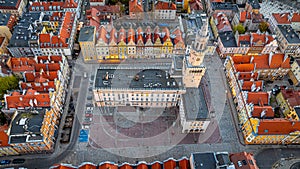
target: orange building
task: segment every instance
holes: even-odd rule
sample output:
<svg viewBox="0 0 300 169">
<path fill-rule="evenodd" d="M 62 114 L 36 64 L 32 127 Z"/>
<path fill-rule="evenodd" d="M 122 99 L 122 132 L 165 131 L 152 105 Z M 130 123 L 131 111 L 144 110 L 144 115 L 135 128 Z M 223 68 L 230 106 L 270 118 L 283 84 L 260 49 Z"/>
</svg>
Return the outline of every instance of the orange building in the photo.
<svg viewBox="0 0 300 169">
<path fill-rule="evenodd" d="M 256 164 L 256 160 L 254 158 L 253 154 L 245 152 L 242 152 L 238 153 L 230 154 L 230 159 L 233 163 L 235 167 L 235 168 L 240 169 L 259 169 L 257 165 Z"/>
</svg>

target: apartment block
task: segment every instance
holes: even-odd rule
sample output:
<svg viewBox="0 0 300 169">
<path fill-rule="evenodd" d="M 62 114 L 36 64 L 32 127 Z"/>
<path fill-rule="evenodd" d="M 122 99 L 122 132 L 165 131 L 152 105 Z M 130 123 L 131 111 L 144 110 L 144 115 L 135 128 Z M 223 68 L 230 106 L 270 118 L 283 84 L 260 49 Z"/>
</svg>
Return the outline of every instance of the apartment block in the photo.
<svg viewBox="0 0 300 169">
<path fill-rule="evenodd" d="M 177 9 L 176 4 L 172 3 L 174 2 L 168 1 L 170 2 L 162 1 L 158 1 L 155 5 L 154 9 L 154 13 L 155 19 L 161 19 L 174 20 L 176 17 L 176 11 Z"/>
<path fill-rule="evenodd" d="M 4 0 L 0 2 L 0 12 L 3 13 L 9 13 L 17 16 L 18 17 L 22 16 L 22 15 L 25 10 L 25 8 L 27 4 L 27 0 Z"/>
<path fill-rule="evenodd" d="M 275 114 L 273 109 L 270 105 L 270 96 L 271 92 L 262 92 L 262 83 L 258 81 L 259 73 L 254 71 L 255 66 L 248 63 L 244 63 L 240 61 L 235 60 L 234 57 L 227 57 L 227 58 L 224 64 L 225 68 L 225 73 L 228 79 L 234 101 L 236 104 L 237 114 L 239 121 L 239 125 L 244 137 L 246 144 L 299 144 L 299 140 L 298 138 L 300 133 L 299 131 L 300 129 L 299 122 L 292 119 L 282 118 L 275 118 Z M 251 91 L 249 91 L 250 88 L 244 85 L 245 80 L 250 81 L 251 87 Z"/>
<path fill-rule="evenodd" d="M 300 70 L 299 68 L 300 64 L 300 60 L 298 59 L 294 61 L 291 65 L 291 69 L 288 73 L 289 77 L 292 81 L 294 86 L 297 86 L 297 88 L 300 84 Z"/>
<path fill-rule="evenodd" d="M 291 25 L 277 25 L 276 31 L 276 35 L 278 39 L 279 47 L 280 51 L 294 57 L 299 56 L 294 54 L 299 50 L 300 43 L 300 39 L 299 36 L 296 32 L 292 27 Z"/>
<path fill-rule="evenodd" d="M 64 55 L 71 58 L 72 48 L 73 50 L 74 37 L 76 33 L 77 19 L 76 14 L 68 11 L 64 13 L 62 12 L 54 12 L 51 14 L 46 14 L 38 12 L 33 12 L 24 14 L 19 22 L 19 24 L 14 27 L 14 31 L 11 39 L 7 48 L 14 57 L 31 56 L 31 57 L 36 56 L 59 55 Z"/>
<path fill-rule="evenodd" d="M 96 31 L 96 27 L 91 26 L 85 27 L 81 30 L 79 37 L 79 43 L 81 47 L 84 59 L 84 61 L 89 62 L 95 61 L 102 62 L 108 60 L 122 60 L 128 58 L 170 58 L 174 54 L 183 54 L 185 51 L 185 44 L 183 39 L 181 30 L 177 28 L 171 32 L 166 27 L 162 30 L 158 27 L 154 28 L 153 33 L 150 27 L 147 27 L 144 33 L 141 27 L 136 29 L 130 28 L 126 31 L 122 26 L 118 32 L 114 27 L 110 29 L 102 25 Z"/>
</svg>

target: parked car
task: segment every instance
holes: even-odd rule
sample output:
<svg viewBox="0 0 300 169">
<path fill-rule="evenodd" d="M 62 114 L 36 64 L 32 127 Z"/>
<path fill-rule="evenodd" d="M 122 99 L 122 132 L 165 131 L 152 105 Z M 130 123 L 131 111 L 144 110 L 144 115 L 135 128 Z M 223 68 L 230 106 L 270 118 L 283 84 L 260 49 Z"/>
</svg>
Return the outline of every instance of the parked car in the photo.
<svg viewBox="0 0 300 169">
<path fill-rule="evenodd" d="M 90 122 L 84 122 L 81 124 L 86 125 L 90 125 L 92 123 Z"/>
<path fill-rule="evenodd" d="M 2 160 L 0 163 L 0 165 L 4 165 L 12 163 L 11 162 L 11 160 Z"/>
<path fill-rule="evenodd" d="M 15 159 L 11 162 L 14 164 L 21 164 L 25 162 L 25 159 Z"/>
<path fill-rule="evenodd" d="M 86 112 L 85 117 L 92 117 L 93 115 L 94 114 L 87 113 Z"/>
</svg>

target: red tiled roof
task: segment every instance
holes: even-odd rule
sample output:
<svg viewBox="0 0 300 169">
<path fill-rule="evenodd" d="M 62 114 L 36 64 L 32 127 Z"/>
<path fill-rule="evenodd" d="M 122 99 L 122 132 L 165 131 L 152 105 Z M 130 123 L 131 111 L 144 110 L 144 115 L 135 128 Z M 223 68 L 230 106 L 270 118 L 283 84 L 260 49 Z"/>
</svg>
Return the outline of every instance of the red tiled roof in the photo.
<svg viewBox="0 0 300 169">
<path fill-rule="evenodd" d="M 132 12 L 135 13 L 139 12 L 143 12 L 143 8 L 141 3 L 137 3 L 139 2 L 136 0 L 129 0 L 129 12 L 132 13 Z"/>
<path fill-rule="evenodd" d="M 6 132 L 4 131 L 7 130 L 8 130 L 8 125 L 6 124 L 1 126 L 0 127 L 0 147 L 8 146 L 9 144 L 8 145 L 9 138 Z"/>
<path fill-rule="evenodd" d="M 250 63 L 251 59 L 251 56 L 249 55 L 243 55 L 239 56 L 233 56 L 231 57 L 235 65 L 236 64 L 241 64 Z"/>
<path fill-rule="evenodd" d="M 90 164 L 85 164 L 81 166 L 77 169 L 97 169 L 97 166 Z"/>
<path fill-rule="evenodd" d="M 120 30 L 119 29 L 118 39 L 118 43 L 122 41 L 124 41 L 126 44 L 126 32 L 124 28 L 122 26 Z"/>
<path fill-rule="evenodd" d="M 168 159 L 170 160 L 165 161 L 163 165 L 164 167 L 164 169 L 172 169 L 176 168 L 176 161 L 172 159 Z"/>
<path fill-rule="evenodd" d="M 13 72 L 17 72 L 32 71 L 34 70 L 34 66 L 36 63 L 36 61 L 32 58 L 27 58 L 23 57 L 25 58 L 21 57 L 23 58 L 10 58 L 7 64 Z"/>
<path fill-rule="evenodd" d="M 66 8 L 77 8 L 78 4 L 73 0 L 65 0 L 64 3 L 63 7 Z"/>
<path fill-rule="evenodd" d="M 183 159 L 179 161 L 179 169 L 190 169 L 190 164 L 188 159 Z"/>
<path fill-rule="evenodd" d="M 37 72 L 41 71 L 42 68 L 44 71 L 55 71 L 60 70 L 60 64 L 58 63 L 45 63 L 47 64 L 42 63 L 38 63 L 34 65 L 36 73 Z"/>
<path fill-rule="evenodd" d="M 278 24 L 291 24 L 291 22 L 300 22 L 300 14 L 298 13 L 293 13 L 292 17 L 289 20 L 289 17 L 290 13 L 273 13 L 272 16 L 274 17 Z"/>
<path fill-rule="evenodd" d="M 224 13 L 214 13 L 213 16 L 213 18 L 217 20 L 216 24 L 217 22 L 216 26 L 218 30 L 219 31 L 223 32 L 228 31 L 232 31 L 230 23 L 227 17 Z"/>
<path fill-rule="evenodd" d="M 248 92 L 247 99 L 247 103 L 253 103 L 255 105 L 259 105 L 261 106 L 270 104 L 269 103 L 269 94 L 266 92 Z"/>
<path fill-rule="evenodd" d="M 238 153 L 230 154 L 230 156 L 229 156 L 231 161 L 232 161 L 235 166 L 235 168 L 240 169 L 259 169 L 254 158 L 253 154 L 245 152 L 242 152 Z M 248 162 L 245 164 L 241 163 L 244 165 L 241 166 L 237 163 L 242 161 L 244 160 Z"/>
<path fill-rule="evenodd" d="M 256 66 L 252 63 L 248 63 L 250 64 L 235 64 L 234 66 L 237 72 L 250 72 L 254 70 L 254 66 Z"/>
<path fill-rule="evenodd" d="M 94 8 L 98 10 L 99 11 L 107 13 L 119 13 L 120 11 L 120 6 L 118 5 L 105 5 L 103 6 L 93 6 L 92 9 Z"/>
<path fill-rule="evenodd" d="M 3 42 L 4 42 L 5 37 L 0 37 L 0 47 L 1 47 Z"/>
<path fill-rule="evenodd" d="M 113 28 L 110 33 L 110 38 L 109 43 L 113 42 L 112 41 L 117 43 L 116 38 L 117 40 L 116 34 L 116 30 L 117 29 Z"/>
<path fill-rule="evenodd" d="M 49 91 L 49 89 L 55 89 L 55 85 L 54 81 L 50 81 L 43 83 L 27 82 L 29 83 L 23 82 L 20 83 L 20 88 L 21 86 L 22 90 L 34 89 L 35 90 L 42 93 L 43 92 L 44 92 L 48 93 Z"/>
<path fill-rule="evenodd" d="M 151 166 L 151 169 L 161 169 L 161 167 L 162 167 L 160 163 L 156 162 L 157 163 L 153 163 Z"/>
<path fill-rule="evenodd" d="M 252 117 L 259 118 L 273 118 L 274 116 L 274 112 L 272 107 L 270 106 L 254 106 L 253 112 L 252 113 Z"/>
<path fill-rule="evenodd" d="M 298 106 L 300 105 L 300 91 L 296 91 L 293 89 L 286 89 L 282 87 L 281 88 L 281 92 L 285 100 L 286 99 L 288 101 L 291 107 Z"/>
<path fill-rule="evenodd" d="M 271 43 L 274 39 L 273 36 L 265 34 L 251 33 L 252 34 L 247 34 L 239 35 L 238 38 L 238 45 L 241 46 L 241 43 L 239 42 L 245 41 L 249 43 L 251 47 L 252 46 L 264 46 Z"/>
<path fill-rule="evenodd" d="M 253 85 L 254 87 L 255 85 L 255 89 L 258 89 L 259 86 L 260 90 L 263 88 L 263 84 L 262 81 L 244 81 L 242 87 L 243 92 L 244 90 L 249 91 L 251 91 Z"/>
<path fill-rule="evenodd" d="M 286 68 L 290 68 L 290 58 L 286 56 L 284 55 L 286 54 L 275 53 L 277 54 L 270 55 L 266 54 L 255 56 L 254 57 L 253 61 L 256 65 L 256 68 L 259 69 L 269 69 Z M 268 57 L 272 57 L 271 59 Z"/>
<path fill-rule="evenodd" d="M 128 40 L 126 41 L 128 42 L 132 41 L 135 42 L 135 32 L 133 28 L 131 28 L 128 30 L 127 37 Z"/>
<path fill-rule="evenodd" d="M 156 5 L 155 6 L 155 10 L 176 10 L 177 9 L 175 4 L 171 2 L 158 1 Z"/>
<path fill-rule="evenodd" d="M 108 43 L 108 40 L 106 34 L 107 36 L 107 32 L 105 28 L 103 27 L 105 26 L 101 26 L 99 30 L 99 35 L 98 40 L 103 40 L 104 43 Z"/>
<path fill-rule="evenodd" d="M 109 169 L 107 168 L 112 169 L 118 169 L 118 166 L 114 164 L 106 163 L 102 164 L 99 166 L 99 169 Z"/>
<path fill-rule="evenodd" d="M 137 30 L 137 37 L 136 42 L 137 44 L 140 40 L 143 44 L 144 43 L 143 36 L 143 30 L 140 26 Z"/>
<path fill-rule="evenodd" d="M 190 2 L 189 0 L 189 5 L 191 10 L 203 10 L 203 6 L 201 0 L 191 0 Z"/>
<path fill-rule="evenodd" d="M 182 33 L 179 28 L 177 28 L 171 33 L 174 35 L 175 35 L 174 42 L 175 46 L 178 42 L 183 42 L 182 35 Z"/>
<path fill-rule="evenodd" d="M 148 167 L 145 163 L 141 163 L 137 165 L 136 169 L 148 169 Z"/>
<path fill-rule="evenodd" d="M 15 92 L 11 96 L 7 95 L 5 96 L 6 104 L 8 109 L 13 108 L 20 108 L 31 107 L 30 103 L 34 107 L 49 107 L 50 105 L 50 98 L 48 93 L 44 93 L 42 94 L 38 93 L 37 94 L 35 90 L 29 89 L 24 95 L 19 94 L 21 93 Z"/>
<path fill-rule="evenodd" d="M 118 168 L 121 169 L 133 169 L 133 167 L 131 165 L 127 164 L 123 164 L 123 165 Z"/>
<path fill-rule="evenodd" d="M 166 27 L 164 27 L 162 31 L 163 37 L 162 36 L 163 40 L 163 43 L 167 40 L 169 39 L 170 41 L 170 33 L 168 28 Z"/>
<path fill-rule="evenodd" d="M 152 36 L 151 29 L 149 26 L 147 27 L 145 33 L 146 31 L 145 44 L 148 40 L 148 39 L 152 40 Z"/>
<path fill-rule="evenodd" d="M 238 79 L 241 80 L 241 79 L 245 80 L 249 80 L 253 78 L 253 79 L 257 79 L 258 77 L 258 73 L 256 72 L 257 73 L 247 72 L 239 72 L 239 74 Z"/>
<path fill-rule="evenodd" d="M 153 38 L 154 44 L 158 38 L 159 40 L 160 38 L 160 33 L 159 28 L 157 25 L 154 29 L 154 40 Z"/>
<path fill-rule="evenodd" d="M 7 22 L 7 26 L 12 32 L 12 30 L 16 23 L 17 19 L 15 15 L 11 15 L 9 21 Z"/>
<path fill-rule="evenodd" d="M 260 120 L 260 122 L 258 126 L 258 134 L 263 135 L 269 135 L 276 134 L 274 135 L 284 134 L 288 134 L 292 132 L 299 131 L 300 131 L 300 121 L 292 121 L 280 118 L 281 119 L 274 119 L 270 120 L 264 119 L 266 120 Z"/>
</svg>

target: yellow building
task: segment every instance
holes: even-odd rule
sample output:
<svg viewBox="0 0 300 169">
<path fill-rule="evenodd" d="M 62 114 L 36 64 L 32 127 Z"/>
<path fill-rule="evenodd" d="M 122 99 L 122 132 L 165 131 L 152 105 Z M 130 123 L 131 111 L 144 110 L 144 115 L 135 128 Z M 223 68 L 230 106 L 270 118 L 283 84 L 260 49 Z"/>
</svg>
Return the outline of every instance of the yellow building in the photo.
<svg viewBox="0 0 300 169">
<path fill-rule="evenodd" d="M 295 60 L 291 66 L 291 69 L 288 74 L 290 79 L 292 80 L 294 86 L 299 86 L 300 84 L 300 68 L 299 70 L 300 64 L 300 60 Z"/>
<path fill-rule="evenodd" d="M 299 96 L 299 91 L 295 91 L 292 89 L 287 89 L 281 88 L 281 89 L 280 93 L 276 96 L 276 100 L 278 104 L 283 112 L 284 115 L 287 119 L 296 120 L 298 121 L 299 119 L 298 115 L 295 109 L 295 107 L 299 107 L 300 105 L 300 100 L 298 96 Z"/>
<path fill-rule="evenodd" d="M 89 26 L 81 29 L 80 33 L 79 38 L 78 40 L 80 45 L 82 54 L 84 61 L 93 61 L 97 59 L 97 57 L 95 47 L 96 38 L 95 34 L 96 32 L 96 28 L 93 26 Z"/>
</svg>

